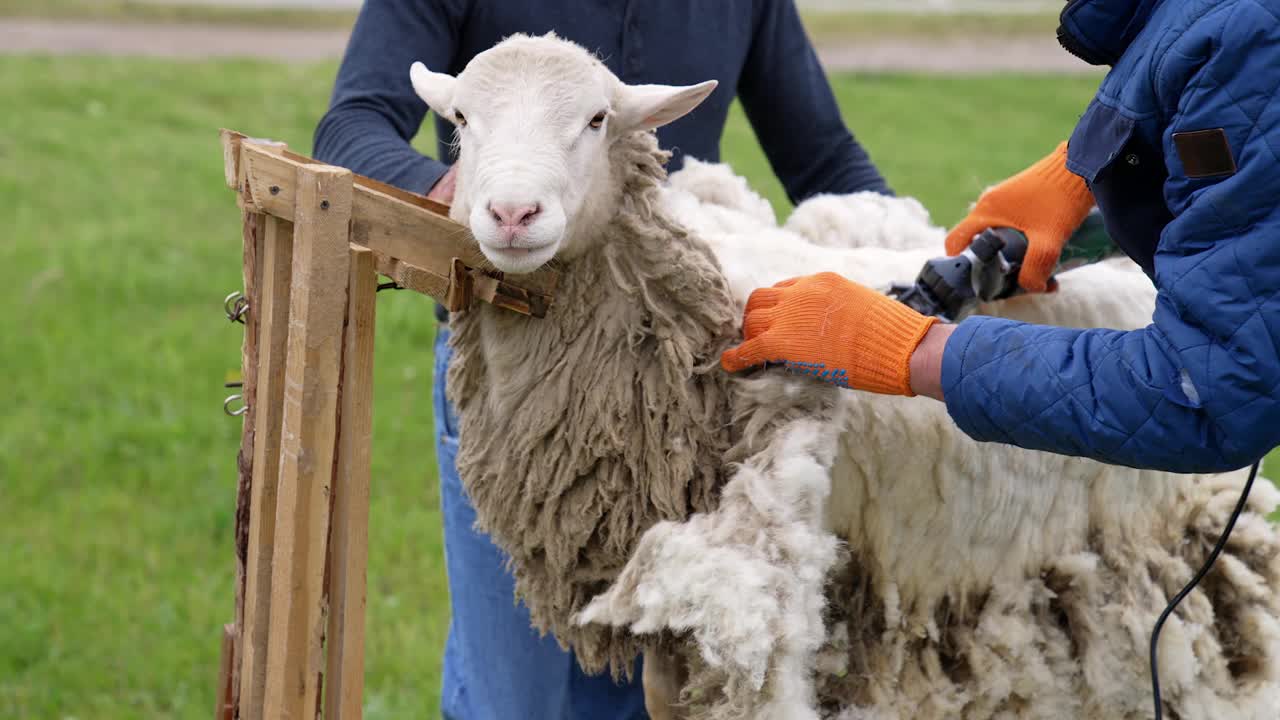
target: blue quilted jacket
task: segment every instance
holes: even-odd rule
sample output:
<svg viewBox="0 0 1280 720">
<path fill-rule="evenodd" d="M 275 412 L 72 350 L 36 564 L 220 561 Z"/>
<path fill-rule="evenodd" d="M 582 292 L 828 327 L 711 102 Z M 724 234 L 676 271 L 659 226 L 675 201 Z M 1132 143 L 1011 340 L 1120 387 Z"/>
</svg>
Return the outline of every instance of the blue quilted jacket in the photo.
<svg viewBox="0 0 1280 720">
<path fill-rule="evenodd" d="M 1112 236 L 1152 279 L 1159 293 L 1151 325 L 1136 331 L 1058 329 L 989 318 L 971 318 L 961 323 L 948 341 L 943 361 L 943 387 L 949 414 L 972 438 L 1097 459 L 1109 463 L 1182 472 L 1224 471 L 1251 464 L 1280 442 L 1280 0 L 1074 0 L 1064 9 L 1059 36 L 1066 48 L 1091 63 L 1112 67 L 1069 140 L 1068 168 L 1088 182 Z"/>
</svg>

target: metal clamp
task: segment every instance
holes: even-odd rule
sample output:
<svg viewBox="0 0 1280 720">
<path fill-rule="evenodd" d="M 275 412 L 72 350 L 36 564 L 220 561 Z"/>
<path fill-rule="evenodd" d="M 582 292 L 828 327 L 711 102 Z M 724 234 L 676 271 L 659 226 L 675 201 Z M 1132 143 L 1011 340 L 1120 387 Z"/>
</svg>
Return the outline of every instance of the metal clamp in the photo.
<svg viewBox="0 0 1280 720">
<path fill-rule="evenodd" d="M 245 323 L 245 316 L 249 309 L 249 304 L 248 300 L 241 291 L 235 291 L 228 295 L 224 300 L 224 311 L 228 320 L 232 322 Z"/>
</svg>

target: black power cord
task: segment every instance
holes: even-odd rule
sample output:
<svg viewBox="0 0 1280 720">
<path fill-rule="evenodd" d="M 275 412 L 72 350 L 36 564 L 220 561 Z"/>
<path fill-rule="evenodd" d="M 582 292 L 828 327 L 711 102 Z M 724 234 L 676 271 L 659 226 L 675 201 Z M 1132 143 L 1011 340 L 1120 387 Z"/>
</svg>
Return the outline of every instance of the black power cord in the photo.
<svg viewBox="0 0 1280 720">
<path fill-rule="evenodd" d="M 1260 460 L 1253 465 L 1238 502 L 1228 520 L 1220 537 L 1203 565 L 1195 575 L 1170 602 L 1156 622 L 1152 634 L 1150 648 L 1150 663 L 1155 710 L 1155 720 L 1162 720 L 1162 702 L 1158 671 L 1157 651 L 1159 635 L 1165 622 L 1179 604 L 1198 584 L 1208 572 L 1224 548 L 1235 525 L 1247 502 L 1249 493 L 1260 468 Z"/>
</svg>

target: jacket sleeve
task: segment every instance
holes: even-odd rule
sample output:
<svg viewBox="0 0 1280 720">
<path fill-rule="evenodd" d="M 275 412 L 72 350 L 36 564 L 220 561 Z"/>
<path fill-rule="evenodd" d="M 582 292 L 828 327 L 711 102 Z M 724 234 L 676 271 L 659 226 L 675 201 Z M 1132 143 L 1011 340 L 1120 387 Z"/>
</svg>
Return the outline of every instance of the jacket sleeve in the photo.
<svg viewBox="0 0 1280 720">
<path fill-rule="evenodd" d="M 1156 308 L 1151 326 L 1134 332 L 1059 329 L 977 317 L 961 323 L 945 347 L 942 386 L 950 414 L 964 431 L 976 439 L 1093 458 L 1109 463 L 1180 472 L 1216 472 L 1247 466 L 1280 442 L 1280 86 L 1280 23 L 1269 21 L 1230 22 L 1207 47 L 1215 48 L 1199 63 L 1186 62 L 1185 76 L 1169 84 L 1167 73 L 1155 77 L 1164 107 L 1175 108 L 1162 141 L 1170 174 L 1164 193 L 1175 218 L 1163 231 L 1155 258 Z M 1171 135 L 1177 131 L 1224 128 L 1238 168 L 1229 176 L 1187 178 Z"/>
<path fill-rule="evenodd" d="M 828 80 L 802 25 L 794 0 L 758 0 L 753 37 L 737 90 L 747 116 L 774 171 L 794 204 L 818 193 L 842 194 L 863 191 L 893 194 L 888 185 L 863 148 L 844 123 Z"/>
<path fill-rule="evenodd" d="M 418 153 L 409 143 L 419 130 L 428 106 L 414 93 L 408 74 L 413 61 L 422 61 L 429 69 L 441 72 L 452 71 L 464 9 L 459 0 L 424 2 L 420 0 L 366 0 L 357 18 L 337 76 L 330 106 L 316 128 L 313 151 L 316 158 L 413 192 L 426 193 L 447 170 L 447 165 Z"/>
</svg>

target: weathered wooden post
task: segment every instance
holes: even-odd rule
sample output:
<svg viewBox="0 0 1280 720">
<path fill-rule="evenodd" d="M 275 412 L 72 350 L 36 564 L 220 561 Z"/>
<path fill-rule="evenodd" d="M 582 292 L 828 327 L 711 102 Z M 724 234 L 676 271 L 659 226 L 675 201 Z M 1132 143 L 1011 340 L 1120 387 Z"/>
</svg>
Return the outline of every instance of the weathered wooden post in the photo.
<svg viewBox="0 0 1280 720">
<path fill-rule="evenodd" d="M 325 720 L 359 720 L 362 710 L 375 302 L 379 273 L 393 278 L 397 286 L 418 291 L 460 312 L 476 299 L 539 318 L 549 309 L 557 276 L 547 269 L 509 281 L 487 264 L 463 227 L 447 219 L 447 207 L 288 151 L 282 144 L 255 140 L 225 129 L 221 134 L 227 185 L 238 193 L 244 238 L 245 336 L 242 353 L 243 396 L 247 404 L 239 454 L 236 534 L 237 574 L 235 621 L 223 628 L 216 717 L 220 720 L 313 720 L 322 710 Z"/>
</svg>

